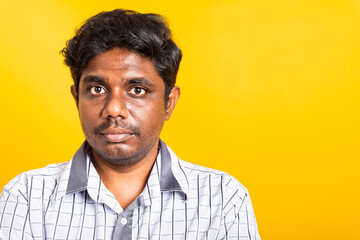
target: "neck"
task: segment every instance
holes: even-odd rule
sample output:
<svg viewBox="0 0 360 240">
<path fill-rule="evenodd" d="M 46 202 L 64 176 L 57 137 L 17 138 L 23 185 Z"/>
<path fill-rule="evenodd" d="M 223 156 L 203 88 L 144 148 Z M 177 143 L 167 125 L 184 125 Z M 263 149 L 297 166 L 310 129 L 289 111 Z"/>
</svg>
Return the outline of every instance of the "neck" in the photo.
<svg viewBox="0 0 360 240">
<path fill-rule="evenodd" d="M 108 161 L 102 158 L 93 150 L 92 155 L 92 161 L 102 181 L 106 187 L 116 198 L 123 209 L 125 209 L 137 196 L 141 194 L 145 186 L 152 168 L 157 156 L 158 152 L 158 143 L 153 146 L 153 147 L 143 159 L 135 164 L 131 166 L 116 166 Z"/>
</svg>

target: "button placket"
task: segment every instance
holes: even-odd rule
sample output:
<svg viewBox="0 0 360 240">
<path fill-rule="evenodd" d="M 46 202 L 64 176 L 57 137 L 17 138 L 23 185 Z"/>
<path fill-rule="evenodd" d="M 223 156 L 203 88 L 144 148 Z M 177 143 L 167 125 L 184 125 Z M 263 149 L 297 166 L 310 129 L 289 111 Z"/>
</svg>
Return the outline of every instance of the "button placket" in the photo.
<svg viewBox="0 0 360 240">
<path fill-rule="evenodd" d="M 120 223 L 124 226 L 126 225 L 128 221 L 127 220 L 125 217 L 123 217 L 120 219 Z"/>
<path fill-rule="evenodd" d="M 113 234 L 113 240 L 124 239 L 131 239 L 132 233 L 132 224 L 133 210 L 126 210 L 119 214 L 118 217 L 117 221 Z"/>
</svg>

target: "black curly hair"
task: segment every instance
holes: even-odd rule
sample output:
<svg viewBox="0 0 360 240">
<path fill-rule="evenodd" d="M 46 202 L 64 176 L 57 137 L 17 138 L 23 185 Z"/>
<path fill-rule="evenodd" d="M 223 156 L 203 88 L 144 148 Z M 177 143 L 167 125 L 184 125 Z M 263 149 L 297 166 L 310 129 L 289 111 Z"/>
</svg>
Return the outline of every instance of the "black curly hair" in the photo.
<svg viewBox="0 0 360 240">
<path fill-rule="evenodd" d="M 109 50 L 114 47 L 125 48 L 151 60 L 157 72 L 164 82 L 165 86 L 165 99 L 167 102 L 167 98 L 176 81 L 177 74 L 182 56 L 182 52 L 171 38 L 171 32 L 167 24 L 162 16 L 155 14 L 143 14 L 130 10 L 117 9 L 107 12 L 102 12 L 88 19 L 76 32 L 75 36 L 66 42 L 66 47 L 59 52 L 65 57 L 64 63 L 71 68 L 70 69 L 77 93 L 79 88 L 79 83 L 82 72 L 93 57 Z"/>
</svg>

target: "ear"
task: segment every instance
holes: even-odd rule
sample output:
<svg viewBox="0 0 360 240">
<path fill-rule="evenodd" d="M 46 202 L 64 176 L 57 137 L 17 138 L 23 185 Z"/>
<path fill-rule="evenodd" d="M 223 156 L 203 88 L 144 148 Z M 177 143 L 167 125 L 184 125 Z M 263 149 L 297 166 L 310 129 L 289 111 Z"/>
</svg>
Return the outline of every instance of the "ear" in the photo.
<svg viewBox="0 0 360 240">
<path fill-rule="evenodd" d="M 172 113 L 178 100 L 180 96 L 180 88 L 178 86 L 174 86 L 171 91 L 168 97 L 168 102 L 166 108 L 165 121 L 169 120 Z"/>
<path fill-rule="evenodd" d="M 76 103 L 77 108 L 78 106 L 78 101 L 79 103 L 78 98 L 78 93 L 77 93 L 75 85 L 72 85 L 71 88 L 71 93 Z"/>
</svg>

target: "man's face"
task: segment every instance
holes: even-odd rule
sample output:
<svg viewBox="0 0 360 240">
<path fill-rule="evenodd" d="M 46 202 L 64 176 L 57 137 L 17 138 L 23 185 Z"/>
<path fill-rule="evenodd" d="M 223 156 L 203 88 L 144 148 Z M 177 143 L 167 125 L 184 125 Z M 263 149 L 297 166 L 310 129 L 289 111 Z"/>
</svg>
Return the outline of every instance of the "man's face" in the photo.
<svg viewBox="0 0 360 240">
<path fill-rule="evenodd" d="M 151 61 L 133 52 L 121 48 L 114 48 L 106 52 L 96 56 L 92 59 L 82 73 L 79 86 L 78 97 L 78 107 L 81 124 L 87 140 L 97 155 L 113 164 L 120 165 L 132 165 L 140 161 L 152 150 L 158 146 L 158 140 L 164 121 L 169 119 L 180 93 L 179 88 L 173 87 L 167 106 L 165 106 L 165 86 L 163 80 L 157 73 Z M 72 93 L 76 99 L 76 88 L 72 85 Z"/>
</svg>

